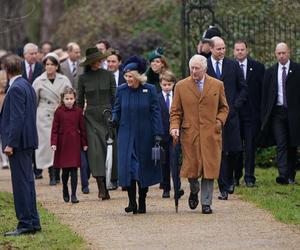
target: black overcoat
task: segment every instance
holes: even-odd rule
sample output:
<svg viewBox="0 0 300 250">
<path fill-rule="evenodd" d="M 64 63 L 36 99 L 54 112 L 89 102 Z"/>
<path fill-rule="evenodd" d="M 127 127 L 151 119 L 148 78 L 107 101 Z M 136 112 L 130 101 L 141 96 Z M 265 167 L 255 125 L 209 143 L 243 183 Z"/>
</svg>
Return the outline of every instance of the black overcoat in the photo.
<svg viewBox="0 0 300 250">
<path fill-rule="evenodd" d="M 242 145 L 240 133 L 240 129 L 239 116 L 238 114 L 239 110 L 247 99 L 247 85 L 243 79 L 243 75 L 241 71 L 237 62 L 224 57 L 222 65 L 222 75 L 220 80 L 223 81 L 224 85 L 227 102 L 229 106 L 229 114 L 223 130 L 223 151 L 227 152 L 232 151 L 242 151 Z M 217 79 L 212 63 L 211 58 L 209 58 L 207 64 L 207 74 Z"/>
<path fill-rule="evenodd" d="M 271 146 L 276 145 L 275 142 L 271 127 L 271 116 L 273 109 L 276 105 L 277 101 L 278 89 L 278 63 L 266 70 L 264 79 L 263 83 L 262 94 L 262 111 L 261 118 L 262 122 L 261 131 L 260 137 L 258 142 L 260 147 L 267 147 Z M 300 64 L 290 61 L 290 65 L 286 81 L 286 91 L 288 123 L 289 133 L 289 146 L 300 146 L 300 130 L 299 132 L 300 124 Z"/>
</svg>

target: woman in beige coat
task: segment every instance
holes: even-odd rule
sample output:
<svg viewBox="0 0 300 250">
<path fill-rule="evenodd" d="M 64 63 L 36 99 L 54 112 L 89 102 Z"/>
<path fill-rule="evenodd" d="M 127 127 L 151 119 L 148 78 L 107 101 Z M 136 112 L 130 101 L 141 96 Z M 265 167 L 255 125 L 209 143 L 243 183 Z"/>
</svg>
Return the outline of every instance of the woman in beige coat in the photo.
<svg viewBox="0 0 300 250">
<path fill-rule="evenodd" d="M 37 126 L 39 141 L 39 145 L 36 151 L 36 164 L 38 169 L 49 169 L 50 185 L 56 185 L 55 171 L 52 166 L 54 157 L 53 152 L 50 146 L 50 137 L 52 124 L 54 113 L 60 102 L 60 95 L 63 91 L 66 86 L 71 86 L 69 79 L 65 76 L 59 73 L 58 74 L 59 66 L 59 61 L 58 56 L 54 53 L 48 53 L 43 60 L 43 63 L 46 71 L 33 82 L 33 87 L 35 90 L 37 97 Z"/>
</svg>

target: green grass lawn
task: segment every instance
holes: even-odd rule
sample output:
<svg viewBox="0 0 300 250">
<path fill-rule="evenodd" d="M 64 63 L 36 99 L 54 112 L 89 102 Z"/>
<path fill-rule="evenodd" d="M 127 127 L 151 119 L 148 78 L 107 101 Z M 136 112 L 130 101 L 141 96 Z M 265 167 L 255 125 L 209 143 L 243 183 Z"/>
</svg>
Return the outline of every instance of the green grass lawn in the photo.
<svg viewBox="0 0 300 250">
<path fill-rule="evenodd" d="M 281 185 L 277 184 L 275 180 L 278 175 L 277 168 L 270 168 L 264 169 L 260 168 L 256 168 L 256 181 L 257 187 L 251 188 L 247 188 L 243 185 L 236 188 L 236 194 L 240 195 L 242 199 L 253 202 L 260 207 L 265 209 L 269 211 L 273 214 L 275 218 L 284 223 L 289 224 L 293 224 L 300 228 L 300 174 L 298 170 L 298 176 L 296 176 L 296 185 Z"/>
<path fill-rule="evenodd" d="M 42 227 L 42 231 L 33 235 L 29 235 L 14 237 L 3 237 L 4 232 L 14 230 L 17 224 L 17 219 L 16 221 L 14 206 L 12 194 L 4 192 L 0 192 L 0 250 L 23 249 L 32 249 L 36 250 L 40 249 L 47 250 L 62 249 L 79 250 L 87 248 L 83 239 L 79 236 L 72 232 L 68 226 L 60 224 L 57 218 L 52 214 L 48 212 L 40 206 L 38 208 L 41 219 Z"/>
</svg>

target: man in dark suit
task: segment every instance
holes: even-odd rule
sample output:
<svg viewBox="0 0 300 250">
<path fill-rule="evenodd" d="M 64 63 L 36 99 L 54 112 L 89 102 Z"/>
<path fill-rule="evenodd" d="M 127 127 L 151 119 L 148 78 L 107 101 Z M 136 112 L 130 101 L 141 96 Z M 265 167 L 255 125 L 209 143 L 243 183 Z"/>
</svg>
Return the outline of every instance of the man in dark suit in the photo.
<svg viewBox="0 0 300 250">
<path fill-rule="evenodd" d="M 255 183 L 256 179 L 254 175 L 255 163 L 255 140 L 260 130 L 261 99 L 261 95 L 262 83 L 265 69 L 264 65 L 248 57 L 247 43 L 241 40 L 234 43 L 234 56 L 238 63 L 242 71 L 246 83 L 248 87 L 248 93 L 247 100 L 239 110 L 241 134 L 243 147 L 243 151 L 240 155 L 240 162 L 234 174 L 235 181 L 235 185 L 239 185 L 239 181 L 243 174 L 243 156 L 245 151 L 245 169 L 244 180 L 247 187 L 253 187 Z"/>
<path fill-rule="evenodd" d="M 295 184 L 296 168 L 296 153 L 297 148 L 300 144 L 300 134 L 299 130 L 300 126 L 300 114 L 299 110 L 300 104 L 300 87 L 299 83 L 300 75 L 300 65 L 290 60 L 290 51 L 288 45 L 284 43 L 280 43 L 276 45 L 275 53 L 278 63 L 267 69 L 264 77 L 262 93 L 262 131 L 260 140 L 261 146 L 268 146 L 277 145 L 277 160 L 279 176 L 275 179 L 278 184 Z"/>
<path fill-rule="evenodd" d="M 114 50 L 113 49 L 109 50 L 110 55 L 107 58 L 107 69 L 113 73 L 115 78 L 116 83 L 116 87 L 126 82 L 125 78 L 123 77 L 123 73 L 121 69 L 122 61 L 122 57 L 118 50 Z"/>
<path fill-rule="evenodd" d="M 35 79 L 43 73 L 43 66 L 41 63 L 37 62 L 38 46 L 32 43 L 28 43 L 24 46 L 23 53 L 24 57 L 24 61 L 22 61 L 22 77 L 24 78 L 32 84 Z M 37 179 L 41 179 L 42 177 L 42 169 L 36 169 L 35 156 L 33 152 L 33 168 L 36 180 Z"/>
<path fill-rule="evenodd" d="M 3 152 L 8 155 L 11 169 L 11 175 L 13 192 L 16 215 L 18 220 L 18 224 L 15 231 L 5 233 L 5 236 L 16 236 L 27 233 L 34 233 L 41 230 L 39 217 L 36 206 L 36 197 L 34 179 L 32 169 L 32 157 L 33 151 L 38 147 L 38 141 L 36 123 L 36 113 L 37 105 L 35 92 L 30 83 L 21 76 L 22 69 L 21 66 L 21 58 L 15 55 L 11 55 L 6 58 L 4 65 L 9 79 L 9 87 L 1 111 L 0 122 L 2 145 Z"/>
<path fill-rule="evenodd" d="M 223 143 L 220 173 L 218 181 L 220 193 L 218 198 L 222 200 L 228 200 L 228 193 L 234 193 L 233 176 L 233 172 L 238 163 L 239 155 L 242 150 L 242 145 L 240 133 L 240 128 L 238 112 L 246 100 L 247 96 L 247 86 L 244 81 L 242 73 L 237 62 L 229 59 L 225 57 L 225 42 L 219 37 L 213 37 L 211 40 L 211 56 L 208 60 L 208 65 L 207 74 L 224 82 L 224 85 L 226 98 L 229 106 L 229 113 L 226 124 L 223 129 Z"/>
<path fill-rule="evenodd" d="M 43 73 L 43 65 L 37 61 L 38 46 L 32 43 L 28 43 L 24 46 L 23 53 L 24 57 L 24 61 L 22 62 L 22 66 L 23 72 L 22 77 L 23 77 L 32 84 L 35 79 Z"/>
<path fill-rule="evenodd" d="M 67 46 L 67 50 L 69 57 L 59 65 L 62 73 L 63 74 L 68 77 L 68 78 L 72 84 L 72 86 L 75 90 L 77 88 L 79 76 L 83 73 L 83 67 L 79 67 L 79 62 L 81 54 L 80 46 L 76 43 L 74 42 L 70 42 Z"/>
</svg>

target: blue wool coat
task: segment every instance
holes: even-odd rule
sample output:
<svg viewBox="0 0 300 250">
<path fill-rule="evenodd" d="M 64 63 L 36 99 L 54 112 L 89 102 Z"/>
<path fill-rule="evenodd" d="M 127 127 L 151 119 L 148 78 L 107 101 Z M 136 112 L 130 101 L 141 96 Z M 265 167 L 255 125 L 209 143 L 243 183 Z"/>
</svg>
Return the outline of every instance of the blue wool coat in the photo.
<svg viewBox="0 0 300 250">
<path fill-rule="evenodd" d="M 142 187 L 147 187 L 161 182 L 161 171 L 160 164 L 155 164 L 151 157 L 151 150 L 155 143 L 154 138 L 157 135 L 161 136 L 163 132 L 161 117 L 155 85 L 145 84 L 140 86 L 136 89 L 131 88 L 126 84 L 119 86 L 117 90 L 115 104 L 113 110 L 113 120 L 119 125 L 118 134 L 118 169 L 119 185 L 124 187 L 126 186 L 130 186 L 131 178 L 132 156 L 135 152 L 139 165 L 139 180 Z"/>
</svg>

